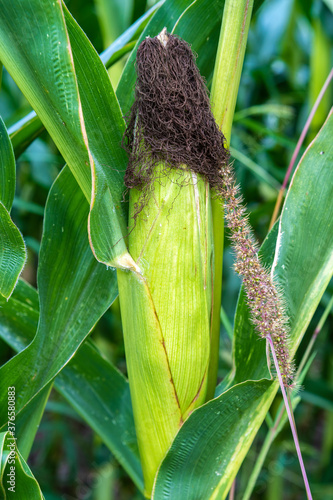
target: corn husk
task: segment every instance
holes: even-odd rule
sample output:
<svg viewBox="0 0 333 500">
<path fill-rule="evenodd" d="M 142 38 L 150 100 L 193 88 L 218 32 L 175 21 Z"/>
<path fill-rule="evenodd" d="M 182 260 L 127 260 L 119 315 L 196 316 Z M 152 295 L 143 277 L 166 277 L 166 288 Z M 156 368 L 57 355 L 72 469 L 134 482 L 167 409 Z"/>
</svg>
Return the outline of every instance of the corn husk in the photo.
<svg viewBox="0 0 333 500">
<path fill-rule="evenodd" d="M 130 221 L 129 250 L 140 271 L 136 272 L 118 271 L 119 292 L 125 343 L 126 358 L 136 430 L 144 477 L 146 497 L 150 496 L 156 471 L 183 422 L 193 410 L 205 402 L 207 389 L 211 330 L 213 277 L 213 239 L 211 205 L 209 185 L 201 176 L 186 169 L 170 169 L 166 171 L 159 165 L 148 201 L 134 223 L 133 218 L 141 192 L 134 187 L 130 193 Z"/>
</svg>

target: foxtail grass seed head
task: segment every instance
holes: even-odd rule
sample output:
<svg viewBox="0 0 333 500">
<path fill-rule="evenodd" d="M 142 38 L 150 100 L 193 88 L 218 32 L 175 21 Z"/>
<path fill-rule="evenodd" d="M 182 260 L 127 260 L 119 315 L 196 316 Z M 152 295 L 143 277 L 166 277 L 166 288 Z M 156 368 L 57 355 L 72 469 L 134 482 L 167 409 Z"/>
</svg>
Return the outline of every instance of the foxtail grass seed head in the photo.
<svg viewBox="0 0 333 500">
<path fill-rule="evenodd" d="M 288 348 L 288 319 L 285 312 L 282 296 L 272 278 L 269 270 L 264 267 L 258 256 L 258 247 L 250 227 L 235 178 L 233 167 L 229 160 L 229 154 L 223 134 L 219 129 L 212 114 L 207 89 L 195 63 L 195 58 L 188 43 L 164 30 L 158 37 L 145 39 L 138 48 L 137 57 L 137 79 L 134 103 L 128 119 L 128 124 L 124 139 L 124 146 L 129 154 L 129 161 L 125 177 L 125 183 L 128 188 L 139 187 L 142 193 L 134 214 L 134 220 L 146 204 L 155 176 L 155 165 L 164 164 L 166 173 L 170 168 L 187 168 L 203 176 L 225 203 L 226 223 L 231 232 L 231 239 L 236 258 L 234 266 L 237 273 L 242 277 L 253 324 L 260 336 L 264 338 L 270 333 L 272 337 L 285 386 L 292 386 L 293 370 Z"/>
<path fill-rule="evenodd" d="M 242 277 L 253 324 L 256 330 L 262 338 L 266 338 L 269 333 L 272 338 L 284 385 L 290 388 L 293 384 L 293 365 L 290 359 L 288 344 L 288 318 L 286 314 L 282 295 L 273 280 L 269 269 L 264 267 L 258 256 L 258 246 L 253 236 L 242 201 L 242 197 L 239 194 L 239 188 L 236 184 L 232 163 L 220 169 L 221 178 L 218 193 L 225 201 L 225 213 L 226 223 L 231 232 L 231 239 L 236 258 L 234 266 L 237 273 Z"/>
</svg>

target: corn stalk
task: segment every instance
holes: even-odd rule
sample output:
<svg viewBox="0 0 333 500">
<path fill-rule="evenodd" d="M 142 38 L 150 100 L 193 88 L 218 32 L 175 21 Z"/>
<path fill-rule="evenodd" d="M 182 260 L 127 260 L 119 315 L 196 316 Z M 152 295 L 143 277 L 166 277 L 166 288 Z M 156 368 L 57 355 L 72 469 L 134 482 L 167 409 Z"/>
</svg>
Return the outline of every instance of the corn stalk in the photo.
<svg viewBox="0 0 333 500">
<path fill-rule="evenodd" d="M 253 0 L 227 0 L 225 4 L 218 48 L 214 72 L 211 95 L 212 110 L 217 123 L 222 130 L 228 144 L 230 143 L 232 124 L 244 58 L 253 4 Z M 222 291 L 223 246 L 224 238 L 224 212 L 221 200 L 213 196 L 212 203 L 214 242 L 214 253 L 215 257 L 214 272 L 215 279 L 214 283 L 213 312 L 213 320 L 211 344 L 212 352 L 219 352 L 221 295 Z M 216 383 L 218 364 L 218 356 L 211 357 L 209 372 L 209 396 L 213 397 Z"/>
</svg>

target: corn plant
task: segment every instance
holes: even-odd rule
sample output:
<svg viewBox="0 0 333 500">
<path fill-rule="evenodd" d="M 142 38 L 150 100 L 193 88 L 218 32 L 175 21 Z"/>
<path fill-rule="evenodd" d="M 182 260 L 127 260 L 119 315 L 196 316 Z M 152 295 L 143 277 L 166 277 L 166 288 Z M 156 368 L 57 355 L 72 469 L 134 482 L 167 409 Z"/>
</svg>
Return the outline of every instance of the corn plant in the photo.
<svg viewBox="0 0 333 500">
<path fill-rule="evenodd" d="M 331 110 L 297 165 L 279 216 L 259 250 L 246 216 L 229 151 L 233 120 L 251 17 L 263 2 L 250 0 L 196 0 L 191 3 L 180 0 L 164 0 L 148 10 L 99 56 L 62 0 L 0 0 L 0 59 L 34 110 L 9 129 L 0 121 L 0 235 L 0 338 L 18 353 L 0 368 L 1 493 L 3 498 L 36 499 L 45 497 L 27 461 L 52 388 L 61 394 L 106 445 L 146 499 L 225 499 L 280 386 L 287 386 L 291 406 L 299 402 L 293 389 L 305 374 L 295 370 L 293 358 L 333 273 L 332 204 L 333 117 Z M 38 264 L 37 290 L 19 277 L 26 261 L 25 240 L 10 216 L 16 185 L 15 160 L 45 128 L 66 163 L 48 192 Z M 235 251 L 235 269 L 243 279 L 234 319 L 232 367 L 221 382 L 217 383 L 219 356 L 225 345 L 219 345 L 224 231 L 224 219 Z M 104 356 L 89 335 L 119 295 L 128 379 Z M 113 88 L 107 69 L 124 55 L 128 55 L 117 88 Z"/>
</svg>

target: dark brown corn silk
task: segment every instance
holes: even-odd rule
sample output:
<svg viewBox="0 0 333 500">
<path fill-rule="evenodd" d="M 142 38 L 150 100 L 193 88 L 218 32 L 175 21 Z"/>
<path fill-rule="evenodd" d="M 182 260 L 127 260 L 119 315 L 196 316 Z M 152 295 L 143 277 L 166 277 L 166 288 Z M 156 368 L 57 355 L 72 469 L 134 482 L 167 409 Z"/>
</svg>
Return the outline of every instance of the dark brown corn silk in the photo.
<svg viewBox="0 0 333 500">
<path fill-rule="evenodd" d="M 219 171 L 228 161 L 229 156 L 224 137 L 217 125 L 212 114 L 207 89 L 196 65 L 194 55 L 189 44 L 175 36 L 164 32 L 158 37 L 145 39 L 140 45 L 137 52 L 137 78 L 134 103 L 130 113 L 124 143 L 125 147 L 129 154 L 129 161 L 125 177 L 125 183 L 128 188 L 139 187 L 142 191 L 141 203 L 134 217 L 138 215 L 147 199 L 152 183 L 156 178 L 155 166 L 162 166 L 166 175 L 169 168 L 187 168 L 204 176 L 212 188 L 222 183 Z"/>
</svg>

